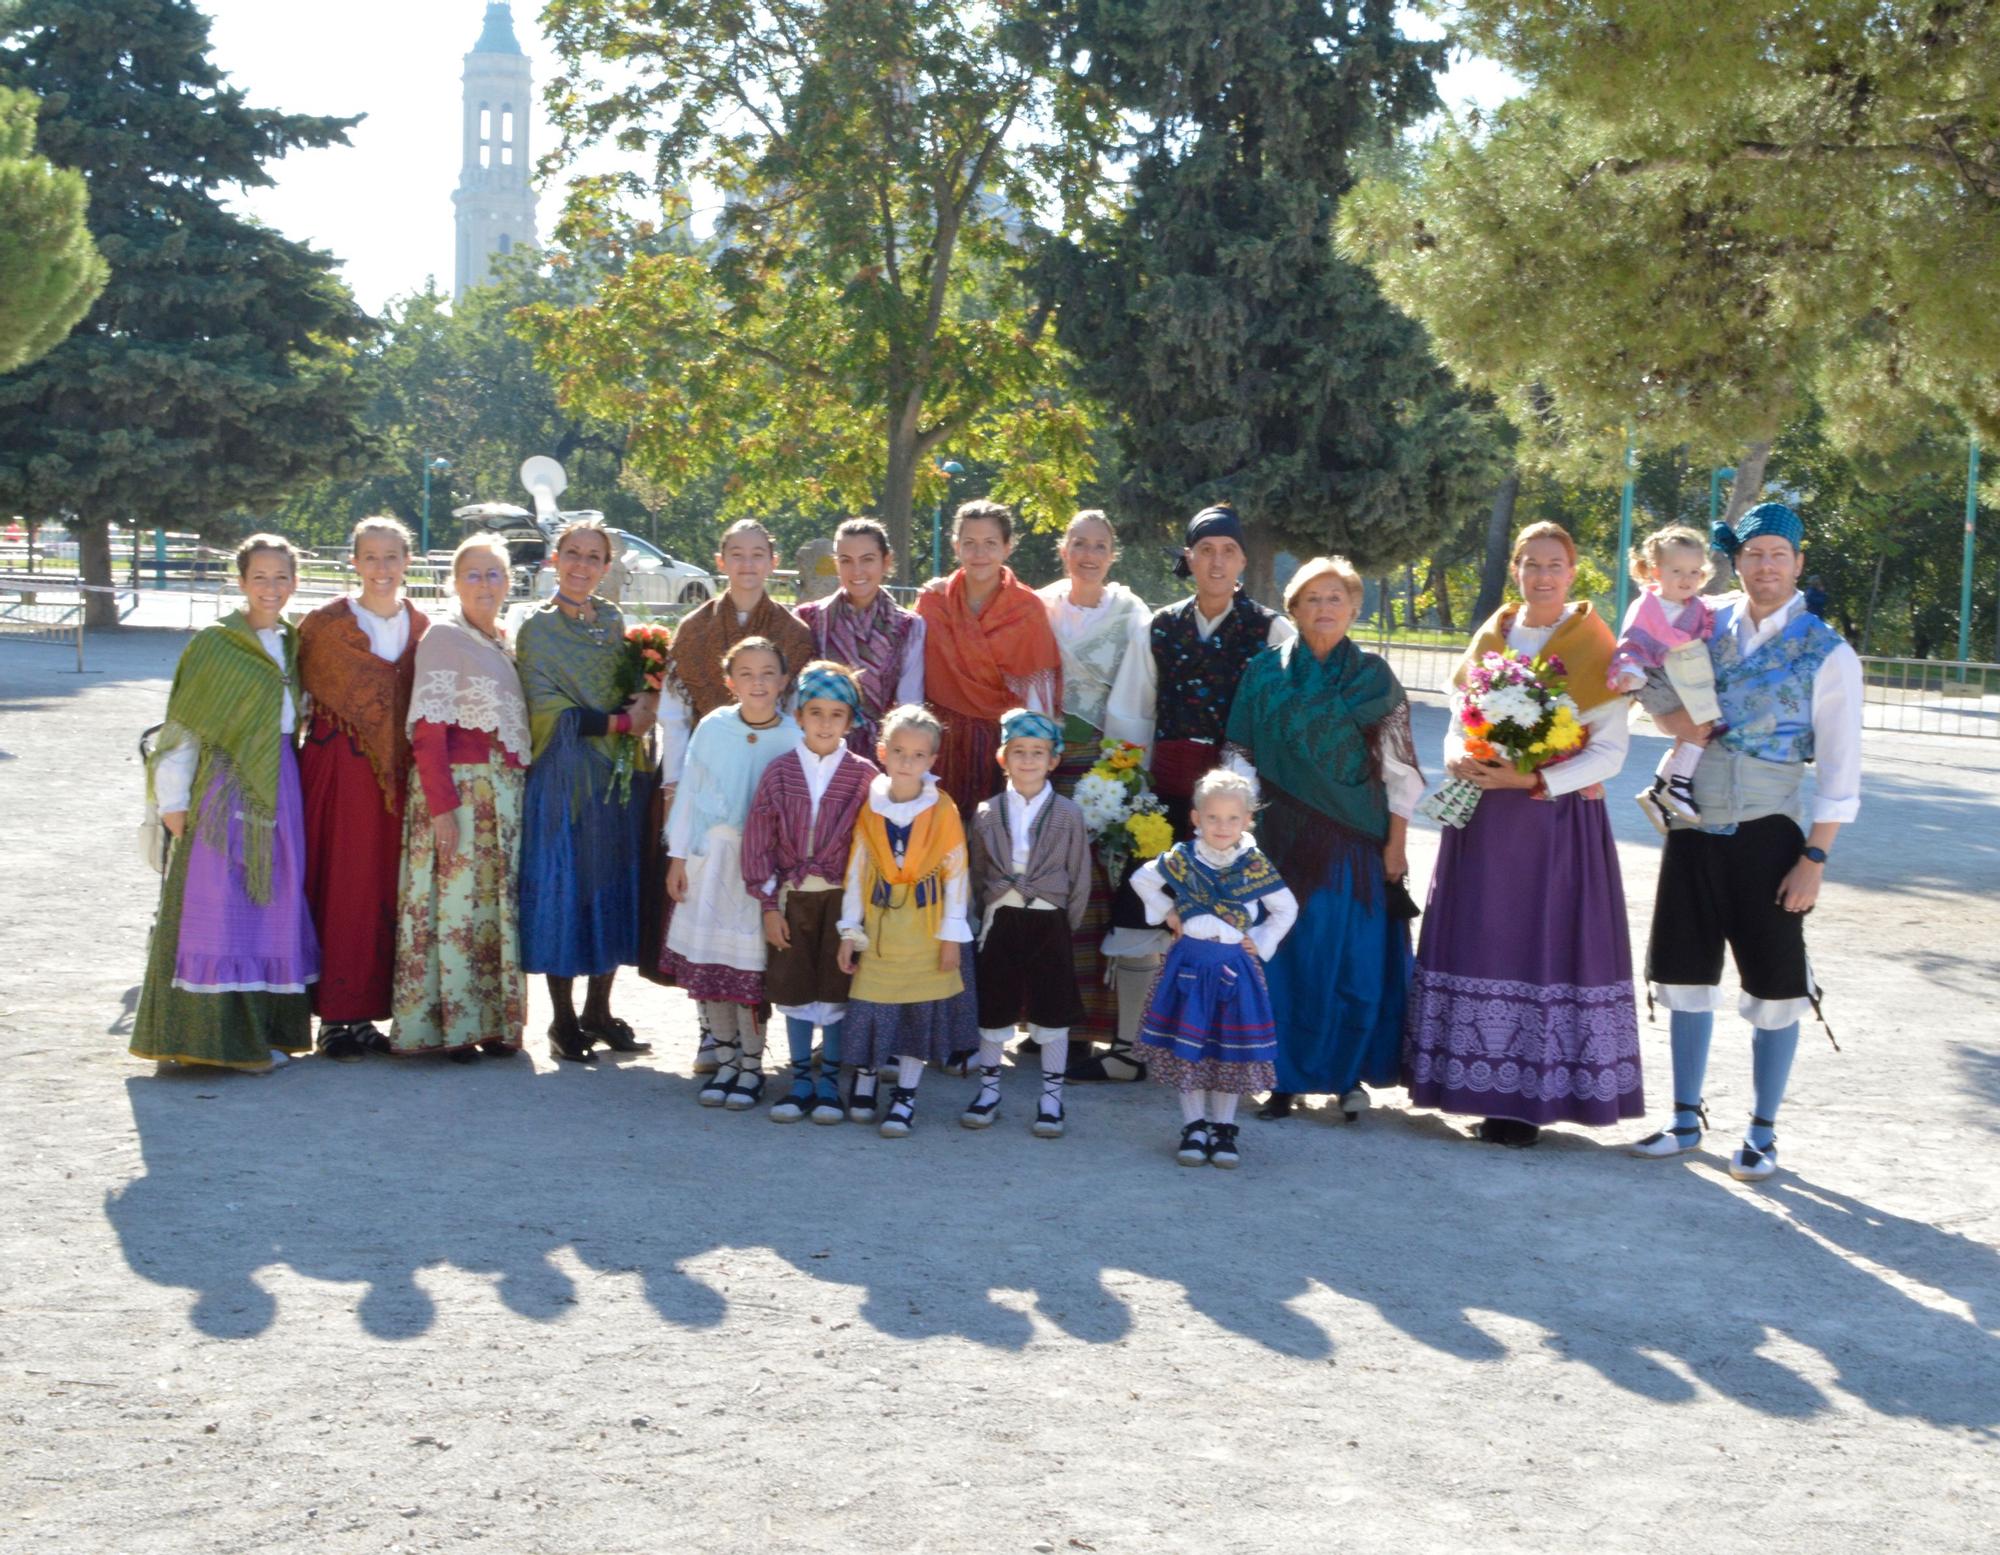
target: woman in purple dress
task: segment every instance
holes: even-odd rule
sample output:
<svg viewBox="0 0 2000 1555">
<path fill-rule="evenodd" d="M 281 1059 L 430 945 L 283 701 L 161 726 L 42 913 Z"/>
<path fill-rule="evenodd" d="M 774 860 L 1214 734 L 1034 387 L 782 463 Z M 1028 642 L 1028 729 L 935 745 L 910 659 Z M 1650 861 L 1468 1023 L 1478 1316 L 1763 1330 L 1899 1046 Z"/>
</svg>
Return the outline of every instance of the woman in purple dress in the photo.
<svg viewBox="0 0 2000 1555">
<path fill-rule="evenodd" d="M 1516 1147 L 1534 1145 L 1543 1126 L 1561 1121 L 1603 1127 L 1644 1111 L 1627 920 L 1620 871 L 1602 793 L 1624 764 L 1628 743 L 1626 701 L 1606 686 L 1613 635 L 1588 602 L 1568 601 L 1575 573 L 1575 543 L 1560 526 L 1543 522 L 1521 532 L 1512 563 L 1523 603 L 1504 605 L 1473 639 L 1454 681 L 1485 653 L 1505 650 L 1561 660 L 1588 739 L 1575 755 L 1530 775 L 1467 756 L 1454 718 L 1444 754 L 1447 771 L 1482 790 L 1477 806 L 1464 828 L 1446 827 L 1431 884 L 1405 1023 L 1403 1065 L 1413 1104 L 1481 1118 L 1476 1137 Z"/>
</svg>

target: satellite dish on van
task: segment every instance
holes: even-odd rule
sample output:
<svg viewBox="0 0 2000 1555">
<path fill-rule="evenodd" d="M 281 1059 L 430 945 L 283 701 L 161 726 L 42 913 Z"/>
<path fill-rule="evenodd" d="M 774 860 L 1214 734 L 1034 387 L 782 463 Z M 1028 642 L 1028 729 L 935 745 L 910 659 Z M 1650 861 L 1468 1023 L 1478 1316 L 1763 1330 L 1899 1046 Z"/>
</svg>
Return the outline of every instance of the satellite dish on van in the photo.
<svg viewBox="0 0 2000 1555">
<path fill-rule="evenodd" d="M 557 500 L 567 487 L 567 475 L 560 463 L 548 456 L 532 456 L 522 463 L 519 474 L 522 484 L 534 499 L 537 515 L 541 520 L 554 520 L 559 514 Z"/>
</svg>

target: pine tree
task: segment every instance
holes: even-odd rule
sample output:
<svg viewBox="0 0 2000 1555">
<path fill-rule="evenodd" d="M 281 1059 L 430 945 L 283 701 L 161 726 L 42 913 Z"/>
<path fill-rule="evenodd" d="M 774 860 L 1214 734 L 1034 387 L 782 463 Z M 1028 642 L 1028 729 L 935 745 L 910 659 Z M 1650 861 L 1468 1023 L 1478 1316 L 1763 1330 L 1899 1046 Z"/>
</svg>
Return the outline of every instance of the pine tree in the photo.
<svg viewBox="0 0 2000 1555">
<path fill-rule="evenodd" d="M 108 270 L 92 241 L 85 220 L 87 193 L 83 178 L 72 170 L 57 168 L 35 153 L 36 100 L 27 94 L 0 90 L 0 373 L 9 372 L 43 356 L 70 331 L 103 288 Z"/>
<path fill-rule="evenodd" d="M 1465 515 L 1436 508 L 1441 488 L 1478 503 L 1499 476 L 1490 427 L 1467 409 L 1429 354 L 1421 330 L 1384 301 L 1369 274 L 1332 251 L 1329 222 L 1351 178 L 1350 159 L 1437 106 L 1431 73 L 1442 63 L 1442 45 L 1415 43 L 1398 34 L 1391 0 L 1348 5 L 1306 0 L 1102 0 L 1040 7 L 1049 51 L 1062 62 L 1068 95 L 1087 109 L 1109 103 L 1138 126 L 1129 200 L 1109 217 L 1046 252 L 1040 276 L 1085 387 L 1116 411 L 1124 510 L 1164 527 L 1216 499 L 1233 500 L 1252 528 L 1252 591 L 1269 587 L 1269 557 L 1278 545 L 1344 552 L 1370 570 L 1415 558 Z"/>
<path fill-rule="evenodd" d="M 37 364 L 0 381 L 0 510 L 63 522 L 78 535 L 85 581 L 110 583 L 109 522 L 203 529 L 231 510 L 268 502 L 294 483 L 352 467 L 368 453 L 347 358 L 374 326 L 334 275 L 335 260 L 225 209 L 222 190 L 270 184 L 264 164 L 293 150 L 343 144 L 355 120 L 291 115 L 251 107 L 208 58 L 208 20 L 186 0 L 23 0 L 0 42 L 0 84 L 42 97 L 41 141 L 52 162 L 79 170 L 90 182 L 90 228 L 112 270 L 111 280 L 76 330 Z M 102 595 L 92 597 L 92 622 L 108 624 L 115 615 Z"/>
</svg>

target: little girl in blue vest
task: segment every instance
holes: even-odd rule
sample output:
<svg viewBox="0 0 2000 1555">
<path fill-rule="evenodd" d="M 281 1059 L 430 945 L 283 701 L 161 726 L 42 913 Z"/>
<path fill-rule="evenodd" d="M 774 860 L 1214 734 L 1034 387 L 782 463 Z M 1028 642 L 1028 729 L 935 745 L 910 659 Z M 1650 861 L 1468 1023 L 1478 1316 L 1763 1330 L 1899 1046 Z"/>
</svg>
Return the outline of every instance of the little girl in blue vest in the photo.
<svg viewBox="0 0 2000 1555">
<path fill-rule="evenodd" d="M 1164 923 L 1176 936 L 1141 1019 L 1139 1039 L 1154 1078 L 1178 1090 L 1184 1120 L 1176 1159 L 1184 1166 L 1236 1167 L 1240 1160 L 1236 1114 L 1241 1096 L 1275 1089 L 1276 1031 L 1263 966 L 1299 915 L 1297 901 L 1249 833 L 1256 797 L 1253 783 L 1240 773 L 1220 768 L 1206 773 L 1194 787 L 1191 815 L 1196 837 L 1143 864 L 1131 881 L 1151 923 Z"/>
</svg>

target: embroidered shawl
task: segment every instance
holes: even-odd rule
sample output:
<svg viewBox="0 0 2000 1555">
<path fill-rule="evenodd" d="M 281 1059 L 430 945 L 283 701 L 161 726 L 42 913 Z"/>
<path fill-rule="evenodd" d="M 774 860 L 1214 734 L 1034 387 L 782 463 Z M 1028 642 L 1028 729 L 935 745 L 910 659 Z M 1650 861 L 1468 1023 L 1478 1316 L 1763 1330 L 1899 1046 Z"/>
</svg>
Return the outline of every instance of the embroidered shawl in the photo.
<svg viewBox="0 0 2000 1555">
<path fill-rule="evenodd" d="M 402 654 L 393 664 L 376 656 L 353 611 L 364 607 L 345 597 L 312 610 L 298 627 L 298 664 L 301 683 L 316 712 L 324 713 L 339 731 L 355 741 L 369 762 L 386 805 L 393 813 L 400 786 L 412 761 L 406 727 L 418 646 L 431 620 L 406 599 L 401 607 L 409 619 L 409 634 Z"/>
<path fill-rule="evenodd" d="M 1106 582 L 1101 608 L 1093 612 L 1087 630 L 1072 641 L 1057 635 L 1063 678 L 1063 713 L 1102 734 L 1107 731 L 1107 708 L 1127 653 L 1148 651 L 1150 612 L 1144 601 L 1122 584 Z M 1071 582 L 1065 577 L 1037 591 L 1054 618 L 1058 607 L 1070 602 Z"/>
<path fill-rule="evenodd" d="M 897 862 L 886 819 L 872 804 L 863 803 L 857 820 L 855 838 L 867 851 L 873 879 L 867 911 L 878 914 L 895 906 L 896 887 L 911 888 L 910 903 L 924 913 L 928 933 L 934 938 L 943 921 L 945 880 L 962 875 L 967 867 L 966 838 L 956 805 L 940 787 L 935 800 L 912 821 L 902 863 Z M 869 935 L 872 944 L 879 938 L 873 926 Z"/>
<path fill-rule="evenodd" d="M 1278 871 L 1255 845 L 1249 846 L 1228 865 L 1219 869 L 1198 856 L 1193 842 L 1181 842 L 1160 858 L 1161 873 L 1174 890 L 1177 909 L 1184 923 L 1191 916 L 1210 915 L 1240 932 L 1247 932 L 1259 916 L 1254 903 L 1287 888 Z"/>
<path fill-rule="evenodd" d="M 721 660 L 729 648 L 746 637 L 763 636 L 776 643 L 786 659 L 789 682 L 815 654 L 813 635 L 799 617 L 764 594 L 740 627 L 737 623 L 735 607 L 726 591 L 701 605 L 682 620 L 674 633 L 670 674 L 675 691 L 689 704 L 697 721 L 734 700 L 723 678 Z"/>
<path fill-rule="evenodd" d="M 998 589 L 976 616 L 967 602 L 965 574 L 962 568 L 941 583 L 929 584 L 918 598 L 917 612 L 926 622 L 925 698 L 935 707 L 990 723 L 1014 705 L 1036 705 L 1054 710 L 1061 707 L 1061 656 L 1041 598 L 1020 582 L 1011 569 L 1002 566 Z"/>
<path fill-rule="evenodd" d="M 795 613 L 813 635 L 819 656 L 844 664 L 860 677 L 864 703 L 856 721 L 871 749 L 879 722 L 894 703 L 915 614 L 897 605 L 886 589 L 879 589 L 866 610 L 857 610 L 841 591 L 826 599 L 800 604 Z"/>
<path fill-rule="evenodd" d="M 517 632 L 516 659 L 530 720 L 533 756 L 541 757 L 563 715 L 573 710 L 609 713 L 620 709 L 625 699 L 620 680 L 625 656 L 623 616 L 616 605 L 601 596 L 592 596 L 597 619 L 595 629 L 566 616 L 553 600 L 528 615 Z M 615 760 L 617 735 L 590 736 L 588 743 L 609 764 Z"/>
<path fill-rule="evenodd" d="M 406 732 L 425 721 L 489 733 L 525 766 L 531 760 L 532 748 L 528 711 L 514 657 L 502 641 L 497 642 L 469 623 L 456 606 L 448 616 L 436 622 L 416 646 L 413 687 L 406 722 Z"/>
<path fill-rule="evenodd" d="M 1289 883 L 1309 891 L 1325 884 L 1338 860 L 1358 850 L 1341 844 L 1365 839 L 1365 846 L 1378 846 L 1387 839 L 1389 815 L 1380 758 L 1385 737 L 1397 755 L 1414 766 L 1406 693 L 1384 660 L 1343 637 L 1322 662 L 1297 638 L 1258 654 L 1247 669 L 1234 699 L 1229 726 L 1229 745 L 1240 749 L 1257 772 L 1271 806 L 1258 825 L 1260 840 Z"/>
<path fill-rule="evenodd" d="M 1609 688 L 1608 673 L 1615 642 L 1610 631 L 1588 601 L 1582 601 L 1554 630 L 1540 656 L 1562 659 L 1569 693 L 1583 713 L 1615 699 L 1619 694 Z M 1503 605 L 1479 630 L 1453 673 L 1453 684 L 1463 686 L 1466 670 L 1488 652 L 1508 652 L 1507 636 L 1522 606 L 1516 604 Z"/>
<path fill-rule="evenodd" d="M 1709 601 L 1698 595 L 1687 600 L 1678 624 L 1670 623 L 1656 587 L 1642 588 L 1627 612 L 1607 674 L 1612 683 L 1627 672 L 1641 672 L 1659 668 L 1670 650 L 1691 641 L 1707 641 L 1713 626 L 1714 612 Z"/>
<path fill-rule="evenodd" d="M 287 623 L 280 622 L 286 663 L 282 669 L 266 650 L 244 613 L 236 610 L 197 633 L 177 664 L 165 719 L 148 772 L 148 797 L 152 799 L 159 760 L 169 751 L 193 743 L 202 752 L 193 790 L 199 813 L 190 819 L 204 840 L 219 851 L 227 850 L 229 821 L 234 813 L 243 818 L 244 886 L 252 902 L 268 903 L 282 745 L 283 697 L 289 684 L 297 700 L 297 632 Z M 202 803 L 217 772 L 224 782 L 216 803 Z"/>
</svg>

